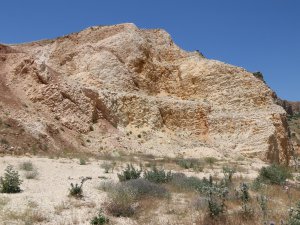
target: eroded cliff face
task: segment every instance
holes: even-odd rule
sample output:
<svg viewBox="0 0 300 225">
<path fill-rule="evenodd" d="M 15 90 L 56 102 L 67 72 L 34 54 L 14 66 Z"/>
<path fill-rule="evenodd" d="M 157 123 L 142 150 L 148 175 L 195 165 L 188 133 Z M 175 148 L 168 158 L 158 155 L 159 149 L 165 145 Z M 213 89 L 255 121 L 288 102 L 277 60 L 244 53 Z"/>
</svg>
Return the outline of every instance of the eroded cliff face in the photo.
<svg viewBox="0 0 300 225">
<path fill-rule="evenodd" d="M 66 147 L 96 152 L 111 151 L 138 152 L 158 155 L 196 157 L 206 156 L 227 157 L 242 155 L 258 157 L 277 162 L 287 163 L 291 153 L 285 111 L 275 103 L 275 95 L 263 82 L 244 69 L 213 60 L 206 59 L 197 52 L 185 52 L 175 45 L 168 34 L 162 30 L 141 30 L 131 23 L 112 26 L 92 27 L 82 31 L 52 40 L 39 41 L 20 45 L 0 45 L 0 89 L 1 118 L 14 118 L 24 130 L 35 138 L 40 139 L 50 148 L 57 151 Z"/>
</svg>

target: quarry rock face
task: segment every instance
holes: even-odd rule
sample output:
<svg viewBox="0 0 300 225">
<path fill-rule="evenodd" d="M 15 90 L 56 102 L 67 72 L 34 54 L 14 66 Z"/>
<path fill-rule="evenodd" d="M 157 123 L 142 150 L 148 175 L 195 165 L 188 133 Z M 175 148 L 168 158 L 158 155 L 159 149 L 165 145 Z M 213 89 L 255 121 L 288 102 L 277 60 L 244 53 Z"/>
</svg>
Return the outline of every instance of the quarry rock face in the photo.
<svg viewBox="0 0 300 225">
<path fill-rule="evenodd" d="M 213 60 L 207 59 L 197 52 L 186 52 L 175 45 L 169 35 L 163 30 L 143 30 L 130 23 L 121 25 L 92 27 L 82 31 L 54 39 L 16 45 L 0 45 L 0 117 L 2 121 L 11 120 L 25 133 L 38 142 L 37 147 L 44 151 L 61 151 L 65 149 L 96 152 L 133 152 L 166 156 L 200 157 L 205 156 L 224 157 L 243 156 L 259 157 L 272 162 L 288 163 L 292 151 L 286 119 L 286 113 L 282 107 L 276 104 L 276 95 L 263 82 L 244 69 Z M 11 147 L 16 148 L 13 134 L 5 134 Z M 21 147 L 30 149 L 31 142 Z"/>
</svg>

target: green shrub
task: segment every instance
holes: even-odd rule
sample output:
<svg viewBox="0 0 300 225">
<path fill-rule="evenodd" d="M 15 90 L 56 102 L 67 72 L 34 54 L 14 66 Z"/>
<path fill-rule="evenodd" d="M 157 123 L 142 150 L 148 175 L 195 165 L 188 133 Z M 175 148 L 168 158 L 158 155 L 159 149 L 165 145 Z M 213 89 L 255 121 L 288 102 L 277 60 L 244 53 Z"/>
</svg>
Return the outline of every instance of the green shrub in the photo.
<svg viewBox="0 0 300 225">
<path fill-rule="evenodd" d="M 32 163 L 33 162 L 28 161 L 26 162 L 22 162 L 19 166 L 20 169 L 26 171 L 33 171 L 34 167 Z"/>
<path fill-rule="evenodd" d="M 176 163 L 181 167 L 185 169 L 192 169 L 196 171 L 203 171 L 204 166 L 202 161 L 198 160 L 200 159 L 190 158 L 186 158 L 188 159 L 180 159 L 176 160 Z"/>
<path fill-rule="evenodd" d="M 201 179 L 200 179 L 196 177 L 187 177 L 185 174 L 181 173 L 173 173 L 171 184 L 175 187 L 181 190 L 190 191 L 197 190 L 195 191 L 203 192 L 204 188 L 205 187 L 210 185 L 210 184 L 209 180 L 205 178 Z"/>
<path fill-rule="evenodd" d="M 242 210 L 241 212 L 243 217 L 248 218 L 252 216 L 253 216 L 253 210 L 250 206 L 249 204 L 250 200 L 250 196 L 249 189 L 248 185 L 246 183 L 242 183 L 240 186 L 240 190 L 241 194 L 240 196 L 242 203 Z"/>
<path fill-rule="evenodd" d="M 97 216 L 96 216 L 91 220 L 90 224 L 95 225 L 102 225 L 108 223 L 109 223 L 109 219 L 104 216 L 101 211 L 100 211 Z"/>
<path fill-rule="evenodd" d="M 86 165 L 86 160 L 84 158 L 80 158 L 79 160 L 79 164 L 82 165 Z"/>
<path fill-rule="evenodd" d="M 255 179 L 254 180 L 251 185 L 251 189 L 254 191 L 258 191 L 262 189 L 265 184 L 263 184 L 261 180 L 257 178 Z"/>
<path fill-rule="evenodd" d="M 3 193 L 17 193 L 21 191 L 20 186 L 22 182 L 22 180 L 20 180 L 18 172 L 14 170 L 12 166 L 10 164 L 5 170 L 5 172 L 4 177 L 0 177 L 0 192 Z"/>
<path fill-rule="evenodd" d="M 82 188 L 82 184 L 78 185 L 76 182 L 75 186 L 72 182 L 71 184 L 71 188 L 69 190 L 69 195 L 77 198 L 81 198 L 83 195 L 82 196 L 83 191 Z"/>
<path fill-rule="evenodd" d="M 152 170 L 146 170 L 144 173 L 144 178 L 152 182 L 157 183 L 166 183 L 172 180 L 172 176 L 173 176 L 171 171 L 167 172 L 162 168 L 163 169 L 159 169 L 155 166 L 154 166 L 150 169 Z"/>
<path fill-rule="evenodd" d="M 263 81 L 264 81 L 264 79 L 263 74 L 259 71 L 255 72 L 252 74 L 257 78 Z"/>
<path fill-rule="evenodd" d="M 132 179 L 136 179 L 140 177 L 142 170 L 141 168 L 140 170 L 133 168 L 135 167 L 131 164 L 127 164 L 127 166 L 125 170 L 120 174 L 118 174 L 119 181 L 123 182 L 124 181 Z"/>
<path fill-rule="evenodd" d="M 236 173 L 236 169 L 231 167 L 226 166 L 224 167 L 223 168 L 223 172 L 226 185 L 227 184 L 232 183 L 232 178 L 235 173 Z"/>
<path fill-rule="evenodd" d="M 292 177 L 292 175 L 289 170 L 285 167 L 278 165 L 273 164 L 273 165 L 266 167 L 262 167 L 260 171 L 259 170 L 259 175 L 256 179 L 256 182 L 259 182 L 269 184 L 278 184 L 276 185 L 284 184 L 286 180 L 287 179 Z"/>
<path fill-rule="evenodd" d="M 226 207 L 225 202 L 227 198 L 229 192 L 227 187 L 226 186 L 225 187 L 223 182 L 217 183 L 218 182 L 213 182 L 213 178 L 210 175 L 209 180 L 205 179 L 201 187 L 202 188 L 198 190 L 205 195 L 207 200 L 208 206 L 208 213 L 209 217 L 214 218 L 220 217 L 220 216 L 224 214 Z"/>
<path fill-rule="evenodd" d="M 71 188 L 69 190 L 69 195 L 76 198 L 80 198 L 83 197 L 83 186 L 84 182 L 92 178 L 88 177 L 85 177 L 87 178 L 83 178 L 81 181 L 80 185 L 79 186 L 76 182 L 75 186 L 72 182 L 71 184 Z"/>
<path fill-rule="evenodd" d="M 225 188 L 218 187 L 213 185 L 209 186 L 206 186 L 204 190 L 207 198 L 208 206 L 208 212 L 210 217 L 215 218 L 213 217 L 218 217 L 224 214 L 226 206 L 225 203 L 227 191 Z"/>
</svg>

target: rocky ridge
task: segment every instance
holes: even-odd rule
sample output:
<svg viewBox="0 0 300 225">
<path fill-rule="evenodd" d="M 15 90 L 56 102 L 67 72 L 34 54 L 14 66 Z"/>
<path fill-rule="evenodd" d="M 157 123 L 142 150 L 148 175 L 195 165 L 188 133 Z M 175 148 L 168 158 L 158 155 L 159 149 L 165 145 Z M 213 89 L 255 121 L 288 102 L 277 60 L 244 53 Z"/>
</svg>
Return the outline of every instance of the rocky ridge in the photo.
<svg viewBox="0 0 300 225">
<path fill-rule="evenodd" d="M 225 157 L 237 157 L 241 155 L 261 158 L 274 162 L 288 163 L 292 151 L 286 117 L 284 109 L 276 104 L 276 95 L 265 83 L 244 69 L 213 60 L 207 59 L 197 52 L 186 52 L 174 44 L 168 33 L 161 29 L 149 30 L 138 29 L 134 24 L 121 24 L 113 26 L 103 26 L 91 27 L 85 30 L 51 40 L 45 40 L 16 45 L 0 45 L 0 115 L 2 127 L 0 133 L 7 143 L 0 144 L 1 151 L 6 151 L 9 145 L 14 150 L 21 146 L 13 146 L 17 138 L 28 134 L 32 140 L 20 148 L 30 150 L 34 141 L 39 151 L 61 151 L 65 149 L 87 151 L 98 153 L 109 152 L 134 152 L 164 156 L 200 157 L 204 156 Z M 12 127 L 11 123 L 20 129 L 17 133 L 4 131 Z"/>
</svg>

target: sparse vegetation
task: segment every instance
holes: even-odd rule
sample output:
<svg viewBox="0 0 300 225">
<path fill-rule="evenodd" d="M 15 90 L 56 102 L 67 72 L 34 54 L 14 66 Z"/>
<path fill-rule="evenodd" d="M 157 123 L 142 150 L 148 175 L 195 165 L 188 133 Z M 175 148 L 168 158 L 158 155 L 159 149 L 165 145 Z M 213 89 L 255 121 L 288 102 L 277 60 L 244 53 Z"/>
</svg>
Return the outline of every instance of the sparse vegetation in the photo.
<svg viewBox="0 0 300 225">
<path fill-rule="evenodd" d="M 120 217 L 120 216 L 124 217 L 128 217 L 133 216 L 137 209 L 134 206 L 136 202 L 145 198 L 149 200 L 155 198 L 164 198 L 169 196 L 169 193 L 166 188 L 158 184 L 156 184 L 142 178 L 133 179 L 118 183 L 112 186 L 108 189 L 109 195 L 111 199 L 107 207 L 107 209 L 113 216 Z"/>
<path fill-rule="evenodd" d="M 252 208 L 251 208 L 249 204 L 250 200 L 249 188 L 247 184 L 246 183 L 242 183 L 240 186 L 240 190 L 241 194 L 240 196 L 242 204 L 242 208 L 241 215 L 246 219 L 253 216 L 254 213 Z"/>
<path fill-rule="evenodd" d="M 292 175 L 288 168 L 284 167 L 280 165 L 273 164 L 273 165 L 266 167 L 261 168 L 261 169 L 259 172 L 259 176 L 257 177 L 255 182 L 270 184 L 274 184 L 281 185 L 285 183 L 288 178 L 292 178 Z"/>
<path fill-rule="evenodd" d="M 296 205 L 296 207 L 293 207 L 289 209 L 289 216 L 288 225 L 299 225 L 300 223 L 300 203 L 299 201 Z"/>
<path fill-rule="evenodd" d="M 3 138 L 1 138 L 0 141 L 0 143 L 5 145 L 9 145 L 9 143 L 7 139 Z"/>
<path fill-rule="evenodd" d="M 126 181 L 132 179 L 136 179 L 140 177 L 142 172 L 142 171 L 141 167 L 139 170 L 135 168 L 134 167 L 132 164 L 127 164 L 127 166 L 125 170 L 123 170 L 121 174 L 118 174 L 119 181 Z"/>
<path fill-rule="evenodd" d="M 109 219 L 103 215 L 102 211 L 99 211 L 98 215 L 93 218 L 90 223 L 92 225 L 101 225 L 109 223 Z"/>
<path fill-rule="evenodd" d="M 76 184 L 71 183 L 71 188 L 69 190 L 69 195 L 77 198 L 81 198 L 82 196 L 83 191 L 82 188 L 82 184 L 83 184 L 82 182 L 79 186 L 76 182 Z"/>
<path fill-rule="evenodd" d="M 19 166 L 20 169 L 26 171 L 33 171 L 34 170 L 34 166 L 33 166 L 32 162 L 28 161 L 24 162 L 22 162 Z"/>
<path fill-rule="evenodd" d="M 80 158 L 79 160 L 79 164 L 82 165 L 86 165 L 86 160 L 84 158 Z"/>
<path fill-rule="evenodd" d="M 110 201 L 107 206 L 107 211 L 114 216 L 119 217 L 129 217 L 135 214 L 135 209 L 133 205 L 135 199 L 134 198 L 134 193 L 127 187 L 125 187 L 121 185 L 116 185 L 109 193 Z"/>
<path fill-rule="evenodd" d="M 214 157 L 205 157 L 204 159 L 206 163 L 210 165 L 211 166 L 217 162 L 218 160 Z"/>
<path fill-rule="evenodd" d="M 116 184 L 113 182 L 109 180 L 107 181 L 102 181 L 98 187 L 96 188 L 98 189 L 106 192 L 112 189 Z"/>
<path fill-rule="evenodd" d="M 105 172 L 105 173 L 109 173 L 110 170 L 112 173 L 116 164 L 115 162 L 104 162 L 101 164 L 101 168 L 103 168 Z"/>
<path fill-rule="evenodd" d="M 198 159 L 193 158 L 189 158 L 185 159 L 181 158 L 183 159 L 178 159 L 176 162 L 179 166 L 185 169 L 193 169 L 195 171 L 203 171 L 204 166 L 204 162 Z"/>
<path fill-rule="evenodd" d="M 144 173 L 144 178 L 152 182 L 159 183 L 166 183 L 172 180 L 173 175 L 171 171 L 167 172 L 163 169 L 164 168 L 159 169 L 155 166 L 154 166 L 150 169 L 152 170 L 146 170 Z"/>
<path fill-rule="evenodd" d="M 193 177 L 187 177 L 185 174 L 181 173 L 174 173 L 172 177 L 171 185 L 181 191 L 194 191 L 203 192 L 204 188 L 205 187 L 210 185 L 210 184 L 209 180 L 205 178 L 201 179 L 191 176 Z"/>
<path fill-rule="evenodd" d="M 38 170 L 36 169 L 31 170 L 33 171 L 26 171 L 25 174 L 25 178 L 28 179 L 37 179 L 37 178 L 39 174 Z"/>
<path fill-rule="evenodd" d="M 259 195 L 261 196 L 257 196 L 257 201 L 261 210 L 263 217 L 264 221 L 267 217 L 268 211 L 268 200 L 267 196 L 263 195 Z"/>
<path fill-rule="evenodd" d="M 9 221 L 20 221 L 24 222 L 25 225 L 30 225 L 43 222 L 44 221 L 48 219 L 39 211 L 40 210 L 27 208 L 26 209 L 20 212 L 19 211 L 7 210 L 4 211 L 2 219 Z M 8 224 L 15 224 L 17 223 L 12 222 Z"/>
<path fill-rule="evenodd" d="M 218 217 L 224 214 L 226 207 L 225 203 L 227 195 L 228 195 L 228 189 L 227 187 L 220 184 L 214 183 L 211 176 L 210 177 L 209 182 L 205 185 L 199 191 L 203 192 L 206 196 L 208 204 L 208 215 L 212 218 Z"/>
<path fill-rule="evenodd" d="M 69 190 L 69 195 L 76 198 L 80 198 L 83 197 L 83 186 L 84 182 L 85 182 L 90 179 L 91 179 L 90 177 L 86 177 L 82 179 L 80 185 L 76 183 L 76 184 L 71 183 L 71 188 Z"/>
<path fill-rule="evenodd" d="M 252 74 L 257 78 L 263 81 L 264 81 L 264 79 L 263 74 L 259 71 L 255 72 Z"/>
<path fill-rule="evenodd" d="M 139 161 L 134 159 L 129 161 L 131 157 L 124 156 L 121 161 L 136 163 L 134 164 L 125 164 L 126 168 L 118 174 L 122 177 L 117 183 L 113 178 L 114 174 L 104 174 L 105 170 L 99 175 L 105 175 L 105 181 L 102 176 L 95 177 L 100 183 L 96 188 L 102 191 L 90 194 L 91 197 L 107 191 L 107 198 L 106 202 L 101 201 L 97 203 L 87 198 L 78 200 L 88 191 L 94 191 L 88 186 L 84 186 L 82 180 L 75 182 L 71 186 L 69 195 L 76 198 L 69 198 L 60 205 L 58 201 L 53 205 L 54 209 L 50 218 L 55 217 L 57 222 L 57 218 L 70 214 L 72 209 L 80 209 L 85 210 L 101 206 L 106 210 L 96 213 L 89 218 L 91 224 L 109 224 L 107 216 L 122 217 L 132 217 L 127 220 L 139 224 L 159 223 L 158 217 L 170 217 L 170 223 L 179 224 L 190 224 L 229 225 L 233 224 L 254 225 L 269 224 L 272 219 L 279 225 L 281 220 L 286 224 L 297 224 L 297 215 L 298 210 L 296 202 L 300 197 L 300 192 L 297 187 L 281 181 L 281 177 L 290 177 L 281 175 L 279 180 L 274 174 L 274 168 L 263 173 L 259 170 L 259 175 L 256 181 L 260 188 L 248 190 L 252 175 L 248 177 L 235 176 L 236 171 L 242 174 L 254 173 L 253 167 L 248 170 L 239 170 L 239 166 L 247 167 L 247 161 L 228 163 L 221 161 L 209 169 L 205 169 L 203 173 L 197 173 L 194 167 L 198 160 L 187 158 L 187 161 L 178 162 L 183 159 L 146 157 L 142 158 L 142 162 L 151 162 L 151 167 L 136 166 Z M 23 214 L 24 210 L 9 212 L 10 207 L 15 203 L 14 197 L 9 204 L 6 199 L 0 198 L 0 218 L 8 217 L 10 222 L 25 216 L 28 222 L 36 221 L 30 216 Z M 42 220 L 46 218 L 39 213 L 36 203 L 40 201 L 33 197 L 26 207 L 35 208 L 29 214 Z M 21 175 L 25 176 L 35 172 L 35 166 L 26 161 L 19 164 L 20 168 L 25 168 Z M 81 171 L 95 171 L 99 170 L 99 164 L 93 160 L 85 167 L 75 166 L 74 170 L 80 168 Z M 65 222 L 72 224 L 80 224 L 82 218 L 74 213 L 74 218 L 67 218 Z M 68 166 L 75 160 L 61 159 L 59 166 Z M 26 181 L 26 190 L 31 188 L 37 181 Z M 111 158 L 106 161 L 109 165 L 118 158 Z M 202 164 L 207 163 L 203 160 L 198 161 Z M 120 219 L 114 218 L 112 223 Z M 175 170 L 184 171 L 183 173 L 179 173 Z M 284 188 L 280 185 L 284 185 L 290 189 Z M 69 179 L 75 179 L 71 175 Z M 289 172 L 288 168 L 282 167 Z M 121 167 L 122 162 L 118 161 Z M 294 204 L 297 207 L 291 208 Z M 49 160 L 52 164 L 54 160 Z M 190 171 L 185 171 L 186 167 Z M 32 160 L 33 164 L 37 162 Z M 81 157 L 77 156 L 77 160 Z"/>
<path fill-rule="evenodd" d="M 5 170 L 5 172 L 4 177 L 0 177 L 0 192 L 3 193 L 16 193 L 21 192 L 21 190 L 20 186 L 22 182 L 22 180 L 20 180 L 18 172 L 14 170 L 12 166 L 10 164 Z"/>
<path fill-rule="evenodd" d="M 0 197 L 0 210 L 6 205 L 7 205 L 10 200 L 8 197 Z"/>
<path fill-rule="evenodd" d="M 224 179 L 226 183 L 232 183 L 232 179 L 234 174 L 236 173 L 236 169 L 231 167 L 225 166 L 223 168 Z"/>
<path fill-rule="evenodd" d="M 31 161 L 25 161 L 27 162 L 23 162 L 19 164 L 19 167 L 20 169 L 25 171 L 25 178 L 28 179 L 36 179 L 39 174 L 37 169 L 33 164 Z"/>
</svg>

